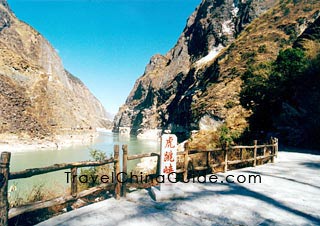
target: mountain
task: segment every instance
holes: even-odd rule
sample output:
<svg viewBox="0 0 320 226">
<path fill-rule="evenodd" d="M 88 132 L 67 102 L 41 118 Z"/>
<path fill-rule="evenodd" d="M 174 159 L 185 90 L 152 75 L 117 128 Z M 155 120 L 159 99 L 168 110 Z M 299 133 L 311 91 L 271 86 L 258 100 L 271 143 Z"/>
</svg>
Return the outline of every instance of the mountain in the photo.
<svg viewBox="0 0 320 226">
<path fill-rule="evenodd" d="M 250 118 L 253 111 L 240 104 L 240 97 L 243 81 L 242 76 L 249 68 L 264 62 L 270 62 L 276 59 L 281 49 L 290 48 L 300 35 L 319 18 L 319 9 L 320 5 L 318 1 L 302 1 L 298 0 L 278 1 L 269 0 L 263 1 L 203 0 L 188 20 L 187 24 L 176 45 L 164 56 L 158 54 L 152 57 L 143 74 L 136 82 L 125 103 L 120 109 L 114 120 L 114 132 L 127 132 L 142 137 L 150 135 L 150 131 L 155 131 L 152 135 L 165 130 L 170 130 L 182 140 L 190 136 L 192 130 L 215 131 L 220 125 L 224 124 L 235 133 L 242 134 L 250 129 Z"/>
<path fill-rule="evenodd" d="M 89 130 L 99 127 L 107 126 L 109 122 L 105 109 L 84 84 L 76 77 L 64 69 L 63 65 L 56 51 L 42 35 L 27 24 L 19 20 L 11 10 L 6 0 L 0 0 L 0 109 L 0 134 L 24 134 L 28 136 L 39 137 L 45 137 L 52 134 L 61 134 L 66 131 L 77 130 Z"/>
</svg>

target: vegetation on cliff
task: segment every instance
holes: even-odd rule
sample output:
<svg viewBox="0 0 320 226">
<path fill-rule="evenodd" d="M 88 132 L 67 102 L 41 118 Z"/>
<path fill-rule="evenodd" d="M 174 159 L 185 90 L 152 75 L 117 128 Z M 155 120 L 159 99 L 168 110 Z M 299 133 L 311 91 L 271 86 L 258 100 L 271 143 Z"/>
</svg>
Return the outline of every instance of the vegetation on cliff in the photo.
<svg viewBox="0 0 320 226">
<path fill-rule="evenodd" d="M 43 139 L 51 135 L 70 133 L 77 131 L 81 132 L 95 128 L 107 126 L 108 122 L 106 111 L 101 104 L 80 80 L 65 70 L 60 58 L 56 51 L 46 39 L 42 35 L 27 24 L 19 20 L 10 9 L 6 0 L 1 0 L 0 5 L 0 115 L 0 133 L 4 138 L 0 137 L 0 141 L 5 140 L 12 135 L 24 137 L 37 137 Z"/>
<path fill-rule="evenodd" d="M 320 131 L 320 116 L 319 118 L 320 108 L 318 104 L 320 93 L 319 94 L 320 87 L 320 54 L 318 53 L 315 58 L 307 57 L 304 51 L 299 48 L 290 48 L 280 52 L 277 58 L 274 62 L 265 64 L 260 64 L 256 67 L 250 67 L 242 77 L 244 81 L 240 95 L 240 100 L 242 105 L 253 112 L 249 119 L 250 130 L 250 134 L 259 134 L 264 137 L 268 133 L 272 133 L 277 136 L 282 138 L 283 142 L 293 145 L 301 145 L 315 147 L 320 147 L 319 137 Z M 263 68 L 264 73 L 261 73 L 261 68 Z"/>
<path fill-rule="evenodd" d="M 157 128 L 164 130 L 169 129 L 178 135 L 181 141 L 189 136 L 192 130 L 202 130 L 201 125 L 205 123 L 206 130 L 200 131 L 196 137 L 200 140 L 212 136 L 216 143 L 203 142 L 212 147 L 220 142 L 215 137 L 220 125 L 224 124 L 232 134 L 242 135 L 243 140 L 250 133 L 252 138 L 266 139 L 273 135 L 280 136 L 282 142 L 287 144 L 317 146 L 312 135 L 317 133 L 316 126 L 310 126 L 311 119 L 318 121 L 317 107 L 312 107 L 319 100 L 317 92 L 312 92 L 317 81 L 315 71 L 313 76 L 306 76 L 315 70 L 319 39 L 316 26 L 320 13 L 320 2 L 312 0 L 308 1 L 290 0 L 254 2 L 250 1 L 236 3 L 228 1 L 218 3 L 214 1 L 207 0 L 202 2 L 188 21 L 187 25 L 176 46 L 163 57 L 158 56 L 152 59 L 143 76 L 139 78 L 126 103 L 120 110 L 114 122 L 116 128 L 123 126 L 134 128 L 131 132 L 136 135 L 142 130 Z M 298 116 L 291 117 L 295 110 Z M 223 9 L 228 9 L 231 14 L 226 13 Z M 294 104 L 295 100 L 302 104 Z M 173 64 L 175 70 L 170 70 Z M 287 114 L 291 114 L 290 121 Z"/>
</svg>

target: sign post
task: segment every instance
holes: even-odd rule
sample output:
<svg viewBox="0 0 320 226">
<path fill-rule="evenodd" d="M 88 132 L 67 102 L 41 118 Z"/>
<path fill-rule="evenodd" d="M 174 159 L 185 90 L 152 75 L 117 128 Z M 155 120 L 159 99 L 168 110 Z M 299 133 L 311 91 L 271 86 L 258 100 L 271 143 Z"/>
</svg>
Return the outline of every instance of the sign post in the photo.
<svg viewBox="0 0 320 226">
<path fill-rule="evenodd" d="M 177 154 L 177 150 L 178 144 L 176 135 L 172 134 L 165 134 L 161 136 L 160 169 L 159 177 L 162 177 L 163 179 L 160 184 L 159 188 L 153 187 L 151 188 L 151 192 L 153 196 L 156 201 L 161 201 L 168 200 L 176 198 L 185 198 L 185 193 L 181 190 L 180 190 L 176 180 L 176 172 Z"/>
<path fill-rule="evenodd" d="M 167 189 L 171 189 L 169 188 L 172 187 L 173 183 L 176 183 L 176 176 L 175 171 L 176 173 L 177 152 L 177 139 L 176 135 L 172 134 L 163 134 L 161 138 L 161 170 L 160 174 L 164 176 L 164 183 L 160 183 L 160 191 Z"/>
</svg>

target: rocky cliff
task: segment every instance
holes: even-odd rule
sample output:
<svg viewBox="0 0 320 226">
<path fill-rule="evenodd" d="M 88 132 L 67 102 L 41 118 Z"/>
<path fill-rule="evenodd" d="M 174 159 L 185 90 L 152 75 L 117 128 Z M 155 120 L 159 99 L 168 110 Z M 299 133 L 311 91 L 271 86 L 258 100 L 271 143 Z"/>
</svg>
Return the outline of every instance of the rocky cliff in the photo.
<svg viewBox="0 0 320 226">
<path fill-rule="evenodd" d="M 65 70 L 60 58 L 55 50 L 44 37 L 28 25 L 16 18 L 5 0 L 0 0 L 0 108 L 0 134 L 23 134 L 42 137 L 52 134 L 65 133 L 62 131 L 79 129 L 84 130 L 92 129 L 106 125 L 107 121 L 106 111 L 101 104 L 81 81 Z"/>
<path fill-rule="evenodd" d="M 176 133 L 184 133 L 198 128 L 198 120 L 194 120 L 191 110 L 191 104 L 193 101 L 193 96 L 198 95 L 205 84 L 201 83 L 202 77 L 210 76 L 211 81 L 215 79 L 215 69 L 203 70 L 203 66 L 214 59 L 218 54 L 223 49 L 235 39 L 243 29 L 250 22 L 273 5 L 275 1 L 235 1 L 231 0 L 221 1 L 207 0 L 202 2 L 188 19 L 187 24 L 176 45 L 164 57 L 158 54 L 152 57 L 143 74 L 136 82 L 134 87 L 126 101 L 125 105 L 122 106 L 114 121 L 114 130 L 117 131 L 124 127 L 130 127 L 132 134 L 140 135 L 150 129 L 169 129 Z M 215 119 L 222 120 L 222 117 L 217 111 Z"/>
<path fill-rule="evenodd" d="M 190 131 L 199 129 L 208 130 L 215 130 L 221 123 L 226 123 L 228 127 L 241 133 L 248 127 L 247 117 L 252 113 L 240 105 L 239 98 L 242 83 L 241 76 L 249 66 L 264 61 L 274 60 L 281 49 L 290 46 L 303 31 L 319 17 L 319 3 L 315 1 L 281 1 L 269 0 L 263 1 L 203 0 L 188 20 L 187 24 L 176 45 L 164 56 L 158 54 L 152 57 L 143 74 L 136 82 L 124 105 L 120 109 L 114 120 L 114 131 L 122 132 L 124 128 L 129 128 L 131 134 L 141 136 L 151 129 L 161 131 L 168 129 L 184 138 L 189 136 Z M 293 34 L 289 33 L 291 28 Z"/>
</svg>

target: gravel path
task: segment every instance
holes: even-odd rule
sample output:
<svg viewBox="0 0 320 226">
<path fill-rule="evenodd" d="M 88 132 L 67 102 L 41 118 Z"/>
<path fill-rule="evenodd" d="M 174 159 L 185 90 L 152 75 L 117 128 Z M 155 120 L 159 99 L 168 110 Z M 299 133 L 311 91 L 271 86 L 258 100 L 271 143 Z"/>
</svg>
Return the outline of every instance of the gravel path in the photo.
<svg viewBox="0 0 320 226">
<path fill-rule="evenodd" d="M 116 200 L 110 199 L 75 210 L 40 223 L 39 226 L 49 226 L 60 225 L 71 226 L 104 225 L 122 225 L 212 225 L 320 225 L 320 155 L 291 152 L 280 152 L 279 157 L 274 164 L 269 164 L 261 166 L 247 168 L 217 174 L 219 183 L 210 183 L 207 176 L 207 183 L 192 183 L 177 185 L 189 196 L 184 199 L 162 202 L 155 202 L 150 196 L 150 190 L 142 190 L 131 192 L 126 199 Z M 246 176 L 247 181 L 250 175 L 261 175 L 261 183 L 226 183 L 225 179 L 226 175 L 234 175 L 234 181 L 240 174 Z M 244 179 L 241 175 L 240 179 Z"/>
</svg>

